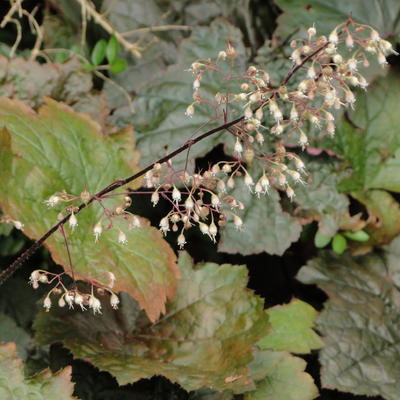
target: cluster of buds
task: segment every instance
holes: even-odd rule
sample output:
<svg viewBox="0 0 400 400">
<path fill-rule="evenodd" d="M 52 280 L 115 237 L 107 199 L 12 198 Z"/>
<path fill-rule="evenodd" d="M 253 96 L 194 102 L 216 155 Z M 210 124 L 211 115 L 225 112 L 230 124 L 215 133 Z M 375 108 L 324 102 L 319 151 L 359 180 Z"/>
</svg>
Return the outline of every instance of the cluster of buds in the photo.
<svg viewBox="0 0 400 400">
<path fill-rule="evenodd" d="M 290 200 L 296 195 L 289 182 L 304 183 L 302 176 L 305 172 L 303 162 L 293 153 L 288 153 L 285 148 L 284 138 L 296 139 L 302 151 L 309 143 L 309 130 L 316 130 L 333 136 L 335 132 L 335 112 L 342 108 L 353 107 L 356 99 L 353 90 L 358 87 L 366 90 L 368 83 L 359 70 L 359 66 L 369 67 L 368 54 L 376 55 L 378 63 L 385 66 L 387 56 L 396 53 L 389 42 L 381 38 L 374 28 L 354 22 L 350 17 L 346 22 L 336 27 L 329 36 L 318 36 L 314 26 L 308 29 L 306 38 L 293 40 L 290 44 L 292 51 L 291 58 L 293 65 L 286 78 L 278 87 L 271 84 L 268 71 L 251 65 L 243 75 L 226 74 L 219 64 L 224 58 L 219 55 L 216 61 L 194 62 L 189 70 L 193 73 L 195 80 L 195 102 L 185 114 L 193 115 L 195 103 L 211 104 L 201 96 L 199 81 L 207 71 L 220 72 L 224 81 L 238 81 L 238 93 L 229 93 L 223 96 L 219 92 L 215 96 L 214 110 L 218 110 L 221 104 L 224 111 L 220 117 L 225 117 L 225 110 L 229 103 L 243 103 L 243 119 L 228 131 L 236 137 L 233 154 L 239 163 L 250 165 L 256 160 L 260 169 L 267 171 L 261 178 L 280 190 L 284 189 Z M 264 149 L 266 136 L 269 135 L 268 148 L 274 143 L 278 150 L 276 154 L 267 154 Z M 258 181 L 253 192 L 258 196 L 266 190 Z M 294 73 L 303 78 L 294 85 L 289 81 Z M 252 185 L 253 179 L 245 173 L 245 181 Z M 165 230 L 167 225 L 164 220 Z"/>
<path fill-rule="evenodd" d="M 235 186 L 235 179 L 242 175 L 250 191 L 253 186 L 253 180 L 242 163 L 238 161 L 221 161 L 209 167 L 205 172 L 190 174 L 185 170 L 181 171 L 175 171 L 171 164 L 155 165 L 153 169 L 146 174 L 145 179 L 147 188 L 152 189 L 151 201 L 155 207 L 161 198 L 171 203 L 171 211 L 161 219 L 159 226 L 164 235 L 171 230 L 175 232 L 180 231 L 177 242 L 181 249 L 186 244 L 185 231 L 194 225 L 198 225 L 202 233 L 208 236 L 215 242 L 219 227 L 225 225 L 227 219 L 231 218 L 234 224 L 239 230 L 242 226 L 242 221 L 235 211 L 244 209 L 243 204 L 227 192 Z"/>
<path fill-rule="evenodd" d="M 96 198 L 95 200 L 102 208 L 102 214 L 99 221 L 96 222 L 93 228 L 93 234 L 95 242 L 99 240 L 103 232 L 112 228 L 116 220 L 125 224 L 128 231 L 135 228 L 140 228 L 142 224 L 140 218 L 126 210 L 131 206 L 132 202 L 130 197 L 126 195 L 122 195 L 123 199 L 118 205 L 109 208 L 104 205 L 104 200 L 109 197 L 113 197 L 115 195 L 106 195 L 101 198 Z M 78 210 L 78 204 L 81 202 L 88 203 L 91 198 L 90 194 L 86 189 L 78 196 L 73 195 L 65 192 L 56 193 L 52 195 L 46 200 L 44 202 L 48 207 L 52 208 L 61 203 L 69 203 L 60 214 L 59 212 L 58 219 L 61 220 L 64 218 L 64 213 L 69 213 L 68 225 L 72 233 L 78 227 L 79 223 L 76 213 Z M 127 244 L 127 238 L 125 233 L 121 228 L 118 231 L 117 239 L 120 244 Z"/>
<path fill-rule="evenodd" d="M 99 313 L 101 314 L 101 302 L 99 298 L 94 295 L 94 288 L 96 285 L 97 293 L 102 296 L 107 292 L 110 294 L 110 304 L 112 308 L 117 309 L 120 301 L 117 295 L 111 290 L 114 285 L 115 277 L 112 272 L 108 272 L 108 279 L 109 281 L 107 285 L 102 285 L 98 282 L 92 282 L 90 293 L 85 293 L 79 290 L 75 287 L 72 289 L 67 289 L 62 280 L 62 274 L 56 274 L 41 270 L 34 270 L 31 274 L 29 279 L 30 283 L 35 290 L 39 287 L 39 283 L 46 284 L 55 284 L 47 294 L 44 299 L 43 306 L 48 313 L 53 304 L 52 296 L 58 296 L 58 299 L 56 303 L 60 307 L 65 307 L 66 305 L 72 310 L 76 304 L 83 311 L 88 309 L 92 309 L 94 314 Z"/>
</svg>

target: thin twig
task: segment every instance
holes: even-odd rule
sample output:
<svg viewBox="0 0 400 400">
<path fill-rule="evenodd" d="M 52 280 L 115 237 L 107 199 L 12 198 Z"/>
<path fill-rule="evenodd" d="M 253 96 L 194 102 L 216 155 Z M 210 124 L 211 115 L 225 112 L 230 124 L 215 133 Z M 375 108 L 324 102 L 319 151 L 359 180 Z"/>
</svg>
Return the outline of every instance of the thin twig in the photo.
<svg viewBox="0 0 400 400">
<path fill-rule="evenodd" d="M 139 58 L 141 57 L 141 49 L 134 43 L 132 43 L 125 39 L 119 32 L 115 30 L 107 20 L 99 13 L 96 10 L 87 0 L 75 0 L 78 2 L 85 8 L 87 14 L 89 14 L 95 21 L 97 23 L 111 35 L 114 35 L 116 38 L 127 51 L 131 53 L 135 56 Z"/>
<path fill-rule="evenodd" d="M 179 30 L 188 31 L 192 30 L 192 26 L 182 25 L 163 25 L 161 26 L 153 26 L 140 28 L 124 32 L 120 32 L 121 36 L 130 36 L 135 34 L 139 34 L 153 32 L 157 32 L 173 30 Z"/>
<path fill-rule="evenodd" d="M 21 6 L 22 0 L 15 0 L 7 13 L 4 17 L 2 21 L 1 20 L 0 28 L 4 28 L 6 24 L 10 21 L 13 14 L 18 10 L 20 17 L 22 8 Z"/>
</svg>

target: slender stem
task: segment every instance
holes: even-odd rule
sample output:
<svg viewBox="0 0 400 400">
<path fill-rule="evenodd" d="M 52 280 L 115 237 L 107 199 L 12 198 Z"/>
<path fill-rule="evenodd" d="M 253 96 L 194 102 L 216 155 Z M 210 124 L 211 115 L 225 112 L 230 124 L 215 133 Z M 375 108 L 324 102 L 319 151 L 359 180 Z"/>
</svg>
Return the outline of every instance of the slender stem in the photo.
<svg viewBox="0 0 400 400">
<path fill-rule="evenodd" d="M 82 203 L 74 213 L 77 214 L 93 202 L 104 195 L 133 181 L 144 175 L 153 168 L 155 164 L 163 164 L 200 141 L 218 132 L 225 131 L 244 120 L 244 115 L 234 120 L 225 123 L 204 133 L 193 139 L 188 140 L 180 147 L 165 156 L 154 162 L 138 172 L 124 179 L 117 180 L 112 183 L 93 195 L 87 203 Z M 25 261 L 29 259 L 36 250 L 54 233 L 67 222 L 72 214 L 68 214 L 48 231 L 23 253 L 8 267 L 0 273 L 0 285 L 4 283 L 8 278 L 12 276 L 15 272 Z M 293 75 L 310 59 L 322 51 L 328 46 L 329 42 L 319 47 L 312 53 L 303 59 L 301 63 L 293 67 L 282 82 L 282 86 L 286 85 Z M 260 108 L 262 103 L 258 108 Z"/>
</svg>

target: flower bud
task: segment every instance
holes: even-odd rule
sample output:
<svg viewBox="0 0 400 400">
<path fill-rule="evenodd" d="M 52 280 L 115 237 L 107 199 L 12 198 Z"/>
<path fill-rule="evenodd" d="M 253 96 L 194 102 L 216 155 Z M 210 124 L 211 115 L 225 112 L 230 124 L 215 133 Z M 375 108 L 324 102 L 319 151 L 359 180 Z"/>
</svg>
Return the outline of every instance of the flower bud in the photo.
<svg viewBox="0 0 400 400">
<path fill-rule="evenodd" d="M 316 30 L 314 26 L 313 26 L 307 29 L 309 30 L 307 30 L 308 36 L 310 40 L 313 36 L 317 35 L 316 34 Z"/>
<path fill-rule="evenodd" d="M 240 156 L 243 151 L 243 148 L 238 138 L 237 137 L 236 142 L 234 147 L 234 151 Z"/>
<path fill-rule="evenodd" d="M 194 108 L 193 104 L 190 104 L 186 109 L 185 114 L 186 116 L 191 117 L 194 115 Z"/>
<path fill-rule="evenodd" d="M 178 237 L 177 240 L 178 245 L 180 249 L 184 249 L 183 248 L 186 243 L 185 237 L 182 232 Z"/>
<path fill-rule="evenodd" d="M 243 222 L 241 218 L 239 216 L 235 215 L 234 214 L 234 218 L 233 222 L 235 226 L 236 229 L 241 229 L 243 224 Z"/>
<path fill-rule="evenodd" d="M 51 306 L 52 302 L 51 304 L 51 300 L 49 296 L 49 295 L 44 299 L 43 306 L 44 307 L 46 312 L 48 312 L 50 310 Z"/>
<path fill-rule="evenodd" d="M 338 38 L 337 31 L 336 27 L 330 34 L 328 39 L 330 43 L 337 44 L 338 42 Z"/>
<path fill-rule="evenodd" d="M 125 244 L 127 243 L 127 239 L 125 234 L 122 230 L 121 232 L 120 230 L 118 238 L 118 242 L 121 244 Z"/>
<path fill-rule="evenodd" d="M 191 196 L 188 196 L 186 200 L 185 201 L 185 208 L 188 210 L 192 210 L 194 207 L 194 203 Z"/>
<path fill-rule="evenodd" d="M 159 195 L 158 191 L 154 191 L 156 192 L 153 192 L 151 197 L 151 201 L 153 205 L 153 207 L 157 205 L 159 201 Z"/>
<path fill-rule="evenodd" d="M 76 217 L 74 213 L 75 212 L 72 212 L 70 217 L 68 221 L 69 223 L 69 225 L 72 231 L 74 231 L 74 229 L 78 226 L 78 222 Z"/>
<path fill-rule="evenodd" d="M 173 200 L 177 203 L 181 200 L 181 193 L 178 188 L 177 190 L 175 184 L 172 192 L 172 196 Z"/>
<path fill-rule="evenodd" d="M 118 309 L 118 305 L 120 302 L 120 301 L 117 295 L 113 293 L 110 298 L 110 304 L 113 309 Z"/>
</svg>

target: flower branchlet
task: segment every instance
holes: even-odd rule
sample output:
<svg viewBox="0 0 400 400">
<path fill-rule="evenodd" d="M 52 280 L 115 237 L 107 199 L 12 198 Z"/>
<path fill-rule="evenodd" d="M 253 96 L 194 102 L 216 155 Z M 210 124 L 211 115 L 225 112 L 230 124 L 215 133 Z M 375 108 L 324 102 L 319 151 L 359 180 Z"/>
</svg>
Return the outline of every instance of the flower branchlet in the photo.
<svg viewBox="0 0 400 400">
<path fill-rule="evenodd" d="M 194 61 L 188 70 L 193 76 L 193 102 L 187 106 L 185 114 L 191 118 L 202 103 L 212 108 L 215 115 L 226 121 L 228 106 L 235 105 L 243 109 L 243 116 L 223 127 L 234 137 L 229 160 L 217 162 L 204 170 L 191 172 L 187 167 L 188 161 L 183 169 L 175 170 L 170 158 L 184 150 L 178 150 L 152 166 L 143 170 L 145 190 L 92 196 L 86 189 L 78 196 L 61 192 L 53 194 L 44 202 L 47 207 L 52 208 L 64 203 L 70 215 L 68 222 L 71 232 L 79 228 L 75 201 L 98 203 L 103 211 L 101 218 L 93 224 L 94 241 L 99 241 L 104 233 L 117 225 L 117 241 L 122 245 L 129 245 L 126 230 L 141 228 L 141 219 L 127 210 L 131 205 L 131 194 L 149 194 L 154 208 L 163 200 L 170 204 L 170 211 L 159 221 L 159 229 L 165 235 L 170 231 L 178 233 L 177 244 L 182 249 L 186 243 L 185 232 L 195 225 L 215 243 L 220 228 L 230 222 L 240 231 L 244 224 L 240 214 L 245 205 L 235 197 L 235 190 L 241 185 L 250 193 L 259 198 L 263 195 L 267 195 L 272 187 L 285 193 L 290 200 L 294 200 L 296 195 L 296 185 L 305 184 L 306 168 L 298 153 L 309 145 L 310 131 L 315 130 L 333 136 L 335 132 L 335 111 L 345 108 L 354 108 L 355 99 L 354 88 L 368 89 L 368 82 L 359 70 L 369 66 L 368 56 L 373 55 L 381 66 L 387 65 L 386 56 L 396 53 L 389 42 L 383 40 L 373 28 L 357 23 L 351 18 L 337 27 L 327 36 L 319 35 L 314 25 L 308 29 L 306 38 L 293 40 L 290 45 L 293 50 L 290 57 L 293 65 L 286 78 L 277 86 L 272 84 L 267 70 L 250 65 L 245 72 L 238 75 L 233 74 L 234 61 L 237 56 L 233 43 L 228 42 L 227 47 L 219 52 L 215 60 L 203 59 Z M 118 309 L 119 298 L 112 290 L 116 276 L 110 273 L 108 286 L 92 283 L 91 293 L 82 293 L 76 288 L 66 289 L 59 276 L 40 270 L 32 272 L 30 282 L 35 289 L 41 283 L 56 283 L 45 298 L 43 306 L 48 311 L 52 305 L 51 295 L 61 294 L 58 300 L 58 306 L 79 306 L 82 311 L 88 308 L 97 313 L 101 313 L 101 301 L 94 295 L 93 286 L 97 285 L 99 290 L 110 294 L 110 305 Z M 202 94 L 202 83 L 210 72 L 221 74 L 221 80 L 238 84 L 236 92 L 215 93 L 214 98 Z M 121 204 L 108 208 L 103 204 L 106 198 L 122 196 Z M 295 138 L 299 148 L 288 152 L 288 141 Z M 295 85 L 288 81 L 296 72 L 303 78 Z M 21 230 L 23 225 L 20 221 L 8 221 Z M 184 148 L 190 148 L 188 143 Z"/>
<path fill-rule="evenodd" d="M 112 291 L 115 281 L 115 276 L 112 272 L 108 272 L 107 276 L 108 282 L 106 285 L 96 281 L 91 282 L 91 289 L 89 293 L 86 293 L 79 290 L 75 284 L 72 289 L 68 289 L 62 279 L 65 273 L 57 274 L 38 269 L 32 272 L 29 279 L 29 282 L 35 290 L 38 288 L 40 284 L 54 285 L 44 298 L 43 306 L 47 312 L 48 312 L 55 302 L 60 308 L 67 306 L 71 309 L 74 309 L 74 306 L 78 306 L 81 311 L 87 310 L 88 308 L 92 310 L 94 314 L 98 313 L 101 314 L 102 305 L 100 299 L 96 297 L 94 288 L 96 287 L 98 296 L 104 296 L 107 291 L 109 294 L 109 301 L 112 308 L 116 309 L 119 303 L 119 297 Z M 58 300 L 53 299 L 58 295 Z"/>
</svg>

